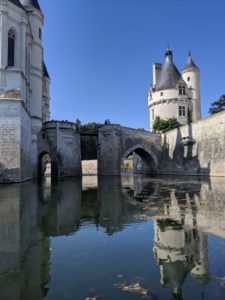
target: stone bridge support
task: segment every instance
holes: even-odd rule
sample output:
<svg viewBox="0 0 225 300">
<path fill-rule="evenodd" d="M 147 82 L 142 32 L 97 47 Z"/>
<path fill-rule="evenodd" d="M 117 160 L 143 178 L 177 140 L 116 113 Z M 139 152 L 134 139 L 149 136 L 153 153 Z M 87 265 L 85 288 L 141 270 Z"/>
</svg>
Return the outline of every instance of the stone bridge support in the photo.
<svg viewBox="0 0 225 300">
<path fill-rule="evenodd" d="M 130 154 L 134 154 L 134 172 L 142 174 L 153 174 L 160 173 L 161 167 L 160 163 L 161 161 L 161 143 L 160 136 L 143 130 L 139 130 L 123 127 L 119 125 L 108 125 L 101 127 L 98 131 L 98 175 L 121 175 L 121 165 L 124 159 L 126 159 Z"/>
<path fill-rule="evenodd" d="M 51 121 L 45 123 L 42 130 L 39 135 L 39 150 L 38 148 L 39 156 L 39 166 L 40 164 L 40 160 L 43 155 L 47 153 L 51 156 L 52 170 L 52 177 L 76 176 L 80 176 L 82 174 L 81 167 L 81 155 L 80 140 L 80 136 L 78 132 L 74 123 L 68 122 Z"/>
</svg>

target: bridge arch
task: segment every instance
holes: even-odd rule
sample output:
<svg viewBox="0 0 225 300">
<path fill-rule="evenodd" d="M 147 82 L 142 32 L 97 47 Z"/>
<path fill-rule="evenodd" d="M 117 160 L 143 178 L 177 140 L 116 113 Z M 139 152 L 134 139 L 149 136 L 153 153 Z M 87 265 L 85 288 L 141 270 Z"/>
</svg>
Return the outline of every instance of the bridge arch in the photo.
<svg viewBox="0 0 225 300">
<path fill-rule="evenodd" d="M 135 144 L 124 152 L 121 158 L 121 166 L 123 162 L 129 155 L 134 154 L 134 166 L 133 173 L 140 174 L 153 174 L 157 173 L 158 165 L 158 160 L 151 148 L 143 144 Z"/>
<path fill-rule="evenodd" d="M 51 176 L 51 168 L 52 161 L 50 151 L 43 151 L 39 154 L 38 161 L 38 178 L 41 179 L 42 179 L 47 176 Z M 48 169 L 50 164 L 50 169 L 48 170 L 47 171 L 47 167 Z"/>
</svg>

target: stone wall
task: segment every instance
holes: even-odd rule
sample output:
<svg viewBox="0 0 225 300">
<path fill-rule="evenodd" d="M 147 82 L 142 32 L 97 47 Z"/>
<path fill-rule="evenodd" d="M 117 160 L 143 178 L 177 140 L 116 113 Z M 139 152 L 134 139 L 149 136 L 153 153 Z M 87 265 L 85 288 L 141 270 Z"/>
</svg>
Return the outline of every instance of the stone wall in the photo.
<svg viewBox="0 0 225 300">
<path fill-rule="evenodd" d="M 134 171 L 135 173 L 139 173 L 150 174 L 155 173 L 160 170 L 159 163 L 160 165 L 161 151 L 160 136 L 156 134 L 141 130 L 124 127 L 115 124 L 111 124 L 99 128 L 98 133 L 98 175 L 121 175 L 121 166 L 124 160 L 130 155 L 134 153 L 140 158 L 136 164 L 135 162 Z"/>
<path fill-rule="evenodd" d="M 221 176 L 225 176 L 225 149 L 224 151 L 225 143 L 225 112 L 221 112 L 197 122 L 176 129 L 162 135 L 162 144 L 163 148 L 162 153 L 162 160 L 161 173 L 166 174 L 199 175 Z"/>
<path fill-rule="evenodd" d="M 82 174 L 85 175 L 95 175 L 97 174 L 98 166 L 98 161 L 96 160 L 83 160 L 82 163 Z"/>
<path fill-rule="evenodd" d="M 18 182 L 30 179 L 32 178 L 31 155 L 31 131 L 30 120 L 28 115 L 24 108 L 24 106 L 20 100 L 8 100 L 1 100 L 0 103 L 0 182 Z"/>
<path fill-rule="evenodd" d="M 57 121 L 45 122 L 43 129 L 39 135 L 38 147 L 39 159 L 41 158 L 41 155 L 46 153 L 50 154 L 52 162 L 52 177 L 77 176 L 81 176 L 81 157 L 80 136 L 76 128 L 76 124 L 69 122 Z"/>
</svg>

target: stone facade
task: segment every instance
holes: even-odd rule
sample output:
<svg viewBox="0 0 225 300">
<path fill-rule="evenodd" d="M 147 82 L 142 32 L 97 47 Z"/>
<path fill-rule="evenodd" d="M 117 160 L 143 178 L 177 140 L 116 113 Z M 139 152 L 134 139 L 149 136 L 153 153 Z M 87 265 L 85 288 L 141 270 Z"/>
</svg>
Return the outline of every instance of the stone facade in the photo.
<svg viewBox="0 0 225 300">
<path fill-rule="evenodd" d="M 134 153 L 135 154 L 134 163 L 134 173 L 144 174 L 148 174 L 157 173 L 160 163 L 161 151 L 160 136 L 143 130 L 136 130 L 131 128 L 123 127 L 119 125 L 107 125 L 100 128 L 98 132 L 98 175 L 121 175 L 121 166 L 125 159 L 130 155 Z"/>
<path fill-rule="evenodd" d="M 40 161 L 43 155 L 47 153 L 50 154 L 52 166 L 51 168 L 52 172 L 52 177 L 79 176 L 81 175 L 81 157 L 80 136 L 78 132 L 75 124 L 70 122 L 57 121 L 45 122 L 42 130 L 39 134 L 38 145 L 38 152 L 39 164 L 40 166 Z"/>
<path fill-rule="evenodd" d="M 50 79 L 46 68 L 43 61 L 43 55 L 42 38 L 41 34 L 43 25 L 43 15 L 37 1 L 1 0 L 0 5 L 0 107 L 0 182 L 18 182 L 30 179 L 37 176 L 38 150 L 38 135 L 42 128 L 42 124 L 50 119 L 50 115 L 49 102 L 50 102 L 49 91 Z"/>
<path fill-rule="evenodd" d="M 224 156 L 225 134 L 225 112 L 221 112 L 205 119 L 179 128 L 166 133 L 162 137 L 163 152 L 162 153 L 162 173 L 165 174 L 200 175 L 221 176 L 225 176 L 225 161 Z"/>
</svg>

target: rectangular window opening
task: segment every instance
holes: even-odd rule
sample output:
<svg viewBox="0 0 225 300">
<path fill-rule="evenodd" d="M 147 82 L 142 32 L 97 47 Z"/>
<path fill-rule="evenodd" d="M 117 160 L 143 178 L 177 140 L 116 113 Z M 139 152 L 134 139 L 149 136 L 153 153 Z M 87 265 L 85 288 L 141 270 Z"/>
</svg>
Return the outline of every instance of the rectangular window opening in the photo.
<svg viewBox="0 0 225 300">
<path fill-rule="evenodd" d="M 179 116 L 185 117 L 186 115 L 186 111 L 185 106 L 179 106 Z"/>
</svg>

